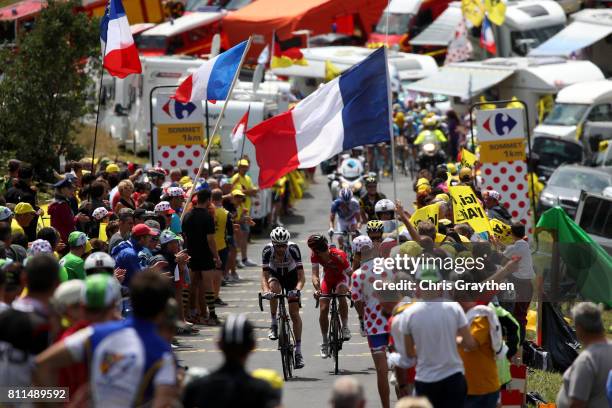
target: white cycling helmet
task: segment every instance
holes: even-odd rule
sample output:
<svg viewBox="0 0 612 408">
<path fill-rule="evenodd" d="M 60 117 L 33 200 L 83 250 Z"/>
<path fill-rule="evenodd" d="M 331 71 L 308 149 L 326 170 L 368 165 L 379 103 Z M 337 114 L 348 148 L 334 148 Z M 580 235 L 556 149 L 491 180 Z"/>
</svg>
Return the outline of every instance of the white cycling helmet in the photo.
<svg viewBox="0 0 612 408">
<path fill-rule="evenodd" d="M 355 159 L 350 158 L 345 160 L 341 165 L 340 172 L 341 175 L 346 178 L 353 179 L 359 177 L 362 171 L 362 167 L 360 162 Z"/>
<path fill-rule="evenodd" d="M 395 204 L 389 199 L 383 199 L 378 201 L 375 205 L 375 213 L 391 211 L 395 211 L 396 209 Z"/>
<path fill-rule="evenodd" d="M 290 233 L 289 232 L 286 228 L 282 227 L 275 227 L 270 234 L 270 238 L 273 244 L 285 244 L 289 241 L 290 237 Z"/>
<path fill-rule="evenodd" d="M 94 252 L 87 257 L 84 264 L 84 268 L 86 271 L 92 269 L 105 269 L 114 270 L 115 266 L 115 260 L 108 254 L 104 252 Z"/>
<path fill-rule="evenodd" d="M 361 235 L 356 237 L 355 237 L 353 241 L 352 242 L 352 247 L 353 251 L 357 253 L 360 252 L 364 248 L 373 248 L 373 243 L 371 239 L 366 235 Z"/>
</svg>

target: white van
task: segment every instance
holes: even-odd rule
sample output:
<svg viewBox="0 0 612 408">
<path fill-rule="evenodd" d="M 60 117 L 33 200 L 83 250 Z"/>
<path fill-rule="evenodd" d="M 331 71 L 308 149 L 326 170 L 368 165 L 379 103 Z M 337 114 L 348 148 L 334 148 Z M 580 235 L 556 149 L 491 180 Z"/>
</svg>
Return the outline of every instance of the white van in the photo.
<svg viewBox="0 0 612 408">
<path fill-rule="evenodd" d="M 331 46 L 327 47 L 306 48 L 301 50 L 308 64 L 304 66 L 295 65 L 285 68 L 276 68 L 271 71 L 276 75 L 289 77 L 293 85 L 305 96 L 315 91 L 324 80 L 326 76 L 326 63 L 331 63 L 341 72 L 362 61 L 374 51 L 374 49 L 352 46 Z M 424 78 L 437 72 L 439 67 L 431 56 L 399 52 L 390 50 L 388 55 L 392 74 L 403 83 L 413 81 Z"/>
<path fill-rule="evenodd" d="M 514 57 L 516 58 L 494 58 L 482 61 L 452 63 L 441 67 L 439 72 L 422 80 L 409 84 L 406 88 L 416 92 L 432 94 L 439 94 L 454 97 L 451 102 L 454 109 L 462 113 L 468 111 L 470 103 L 477 102 L 480 95 L 485 95 L 487 100 L 500 100 L 516 98 L 525 102 L 529 110 L 529 125 L 532 130 L 535 124 L 538 101 L 544 96 L 556 94 L 563 88 L 571 84 L 603 79 L 603 74 L 595 65 L 588 61 L 569 61 L 559 58 L 536 59 Z"/>
<path fill-rule="evenodd" d="M 600 245 L 612 256 L 612 197 L 582 192 L 575 218 L 575 222 L 596 242 Z"/>
<path fill-rule="evenodd" d="M 492 24 L 498 57 L 525 56 L 531 49 L 536 47 L 563 29 L 567 20 L 564 10 L 557 2 L 550 0 L 512 0 L 507 2 L 506 14 L 504 23 L 500 26 Z M 454 2 L 426 29 L 409 42 L 414 46 L 436 46 L 447 47 L 452 39 L 457 26 L 463 17 L 461 11 L 461 2 Z M 480 46 L 480 30 L 468 30 L 474 51 L 473 60 L 481 60 L 490 57 Z"/>
<path fill-rule="evenodd" d="M 543 135 L 565 138 L 579 139 L 578 130 L 582 131 L 588 122 L 612 122 L 612 81 L 608 80 L 583 82 L 568 86 L 560 91 L 557 95 L 554 107 L 541 124 L 534 129 L 534 136 Z"/>
<path fill-rule="evenodd" d="M 612 41 L 612 9 L 584 9 L 570 16 L 571 23 L 565 28 L 554 36 L 530 52 L 530 56 L 571 56 L 575 58 L 589 60 L 596 64 L 608 76 L 612 75 Z"/>
</svg>

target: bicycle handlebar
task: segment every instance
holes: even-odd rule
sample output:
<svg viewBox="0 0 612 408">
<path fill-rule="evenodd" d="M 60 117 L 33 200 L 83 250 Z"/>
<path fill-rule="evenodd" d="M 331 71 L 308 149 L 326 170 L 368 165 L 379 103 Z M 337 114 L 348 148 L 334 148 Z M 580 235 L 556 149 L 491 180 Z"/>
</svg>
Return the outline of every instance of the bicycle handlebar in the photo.
<svg viewBox="0 0 612 408">
<path fill-rule="evenodd" d="M 260 309 L 262 312 L 264 311 L 263 306 L 263 301 L 265 298 L 263 297 L 261 292 L 259 292 L 258 295 L 258 301 Z M 284 298 L 289 299 L 289 297 L 287 294 L 283 294 L 273 293 L 275 299 Z M 302 291 L 298 290 L 298 304 L 300 308 L 302 307 L 301 300 L 301 292 Z M 268 300 L 272 300 L 270 299 L 265 299 Z"/>
<path fill-rule="evenodd" d="M 317 297 L 315 299 L 315 308 L 318 308 L 319 304 L 319 300 L 322 298 L 341 298 L 345 297 L 349 299 L 351 303 L 351 307 L 353 306 L 353 302 L 350 294 L 349 293 L 345 294 L 339 294 L 334 293 L 330 294 L 321 294 Z"/>
</svg>

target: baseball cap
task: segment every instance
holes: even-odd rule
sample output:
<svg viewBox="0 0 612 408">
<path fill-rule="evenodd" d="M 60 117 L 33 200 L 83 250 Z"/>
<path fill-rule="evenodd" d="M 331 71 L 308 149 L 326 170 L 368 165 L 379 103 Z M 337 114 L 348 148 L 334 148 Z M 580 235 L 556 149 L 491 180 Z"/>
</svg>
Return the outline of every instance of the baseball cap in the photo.
<svg viewBox="0 0 612 408">
<path fill-rule="evenodd" d="M 74 178 L 70 177 L 67 174 L 65 177 L 54 184 L 53 185 L 54 188 L 60 188 L 68 186 L 72 186 L 73 181 L 74 183 Z"/>
<path fill-rule="evenodd" d="M 242 159 L 238 161 L 237 165 L 240 166 L 249 166 L 249 161 L 245 159 Z"/>
<path fill-rule="evenodd" d="M 416 273 L 416 279 L 420 281 L 438 282 L 442 280 L 442 278 L 438 270 L 435 268 L 425 266 L 425 267 L 421 266 Z"/>
<path fill-rule="evenodd" d="M 120 172 L 120 169 L 118 165 L 114 163 L 111 163 L 106 166 L 105 171 L 108 173 L 116 173 Z"/>
<path fill-rule="evenodd" d="M 184 197 L 184 190 L 180 187 L 169 187 L 166 192 L 166 196 L 169 197 Z"/>
<path fill-rule="evenodd" d="M 245 197 L 245 195 L 243 191 L 238 189 L 236 189 L 231 192 L 232 196 L 236 197 L 237 196 Z"/>
<path fill-rule="evenodd" d="M 490 198 L 499 201 L 501 198 L 501 194 L 498 192 L 494 190 L 490 190 L 486 192 L 487 199 L 488 198 Z"/>
<path fill-rule="evenodd" d="M 132 228 L 131 235 L 134 237 L 136 237 L 148 235 L 154 236 L 158 234 L 155 230 L 152 229 L 148 226 L 144 224 L 137 224 Z"/>
<path fill-rule="evenodd" d="M 31 213 L 35 213 L 35 211 L 31 204 L 29 203 L 24 202 L 20 202 L 15 206 L 14 213 L 17 215 L 19 215 Z"/>
<path fill-rule="evenodd" d="M 172 214 L 175 212 L 171 207 L 168 201 L 160 201 L 159 203 L 155 205 L 154 210 L 156 212 L 163 212 L 168 214 Z"/>
<path fill-rule="evenodd" d="M 77 247 L 82 246 L 87 244 L 88 240 L 88 239 L 85 233 L 78 231 L 74 231 L 69 234 L 68 239 L 68 245 L 71 247 Z"/>
<path fill-rule="evenodd" d="M 38 239 L 34 241 L 33 241 L 28 250 L 28 256 L 34 256 L 40 253 L 53 253 L 53 248 L 52 248 L 50 243 L 47 241 L 43 239 Z"/>
<path fill-rule="evenodd" d="M 0 221 L 4 221 L 11 217 L 13 214 L 13 212 L 8 208 L 4 206 L 0 206 Z"/>
<path fill-rule="evenodd" d="M 53 295 L 52 302 L 55 308 L 62 312 L 66 307 L 74 305 L 80 304 L 81 300 L 81 294 L 85 285 L 85 281 L 78 279 L 73 279 L 62 283 L 57 287 Z"/>
<path fill-rule="evenodd" d="M 92 216 L 94 219 L 99 221 L 109 215 L 109 211 L 104 207 L 98 207 L 92 212 Z"/>
<path fill-rule="evenodd" d="M 465 177 L 467 177 L 471 178 L 472 176 L 472 169 L 468 167 L 463 167 L 459 172 L 459 178 L 462 179 Z"/>
<path fill-rule="evenodd" d="M 83 283 L 79 298 L 82 304 L 91 309 L 102 309 L 115 305 L 121 298 L 121 293 L 120 286 L 115 278 L 111 275 L 99 273 L 87 276 Z"/>
<path fill-rule="evenodd" d="M 185 186 L 186 184 L 191 183 L 191 178 L 188 176 L 184 176 L 179 180 L 179 184 L 182 186 Z"/>
<path fill-rule="evenodd" d="M 161 226 L 159 222 L 153 219 L 147 219 L 149 220 L 145 220 L 144 224 L 150 228 L 154 230 L 160 230 L 161 228 Z"/>
<path fill-rule="evenodd" d="M 170 230 L 165 230 L 161 232 L 160 239 L 160 244 L 163 245 L 173 241 L 181 239 L 179 238 L 180 237 Z"/>
</svg>

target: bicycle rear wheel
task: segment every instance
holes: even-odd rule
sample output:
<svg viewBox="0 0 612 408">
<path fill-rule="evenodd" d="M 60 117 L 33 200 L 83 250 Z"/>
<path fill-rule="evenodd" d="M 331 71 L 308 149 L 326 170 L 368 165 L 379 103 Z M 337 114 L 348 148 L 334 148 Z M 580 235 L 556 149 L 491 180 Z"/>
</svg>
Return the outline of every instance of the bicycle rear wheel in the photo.
<svg viewBox="0 0 612 408">
<path fill-rule="evenodd" d="M 334 374 L 339 374 L 339 361 L 340 337 L 340 323 L 338 315 L 333 315 L 330 324 L 330 336 L 329 334 L 330 353 L 334 361 Z"/>
</svg>

